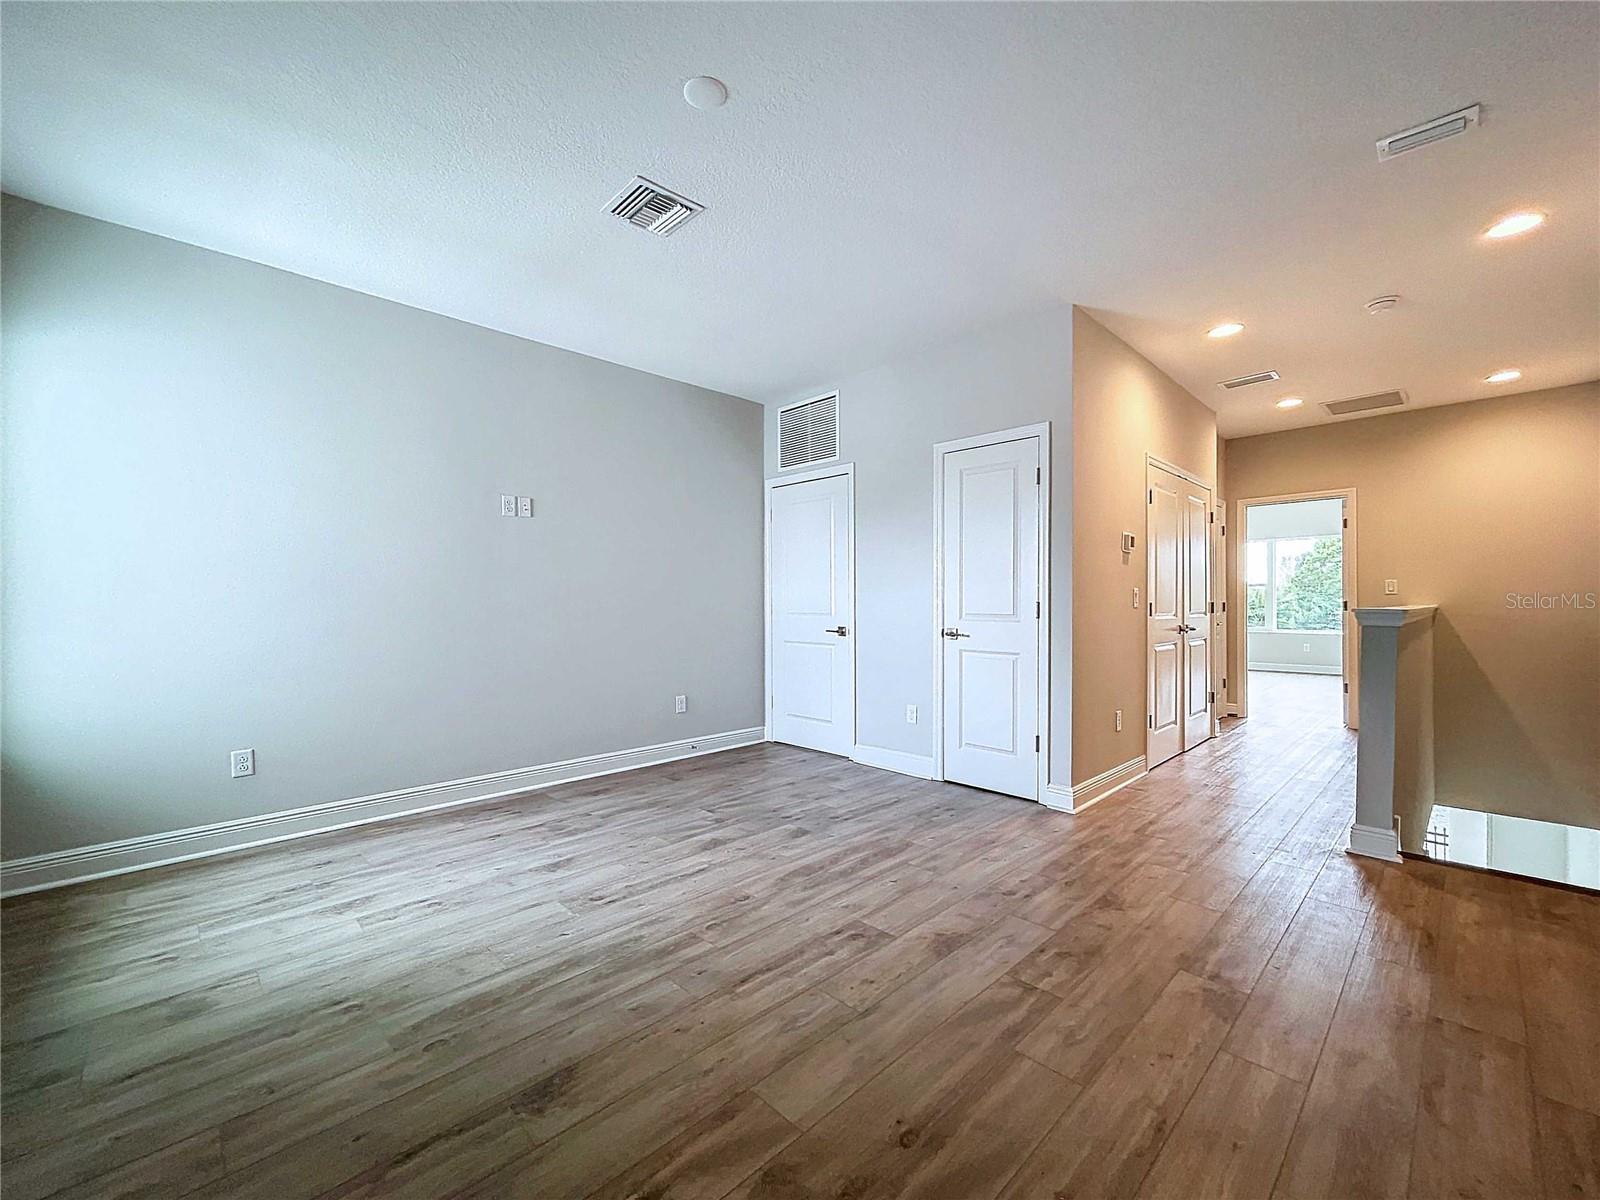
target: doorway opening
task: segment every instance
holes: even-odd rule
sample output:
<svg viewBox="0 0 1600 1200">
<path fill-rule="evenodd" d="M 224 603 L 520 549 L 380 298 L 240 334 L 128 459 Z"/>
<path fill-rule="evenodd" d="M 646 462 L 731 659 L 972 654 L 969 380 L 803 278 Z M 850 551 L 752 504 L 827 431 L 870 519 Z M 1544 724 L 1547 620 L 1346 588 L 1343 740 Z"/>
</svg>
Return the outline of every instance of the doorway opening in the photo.
<svg viewBox="0 0 1600 1200">
<path fill-rule="evenodd" d="M 1269 702 L 1277 712 L 1325 713 L 1328 720 L 1355 727 L 1354 492 L 1329 492 L 1241 501 L 1240 506 L 1236 601 L 1242 637 L 1238 710 L 1241 717 Z"/>
</svg>

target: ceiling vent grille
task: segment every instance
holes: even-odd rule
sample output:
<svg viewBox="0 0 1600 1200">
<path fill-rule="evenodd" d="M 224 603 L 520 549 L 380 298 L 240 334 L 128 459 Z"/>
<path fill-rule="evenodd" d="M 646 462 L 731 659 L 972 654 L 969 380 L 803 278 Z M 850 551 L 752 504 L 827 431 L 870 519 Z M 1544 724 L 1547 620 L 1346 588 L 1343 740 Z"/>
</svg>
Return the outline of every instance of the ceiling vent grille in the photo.
<svg viewBox="0 0 1600 1200">
<path fill-rule="evenodd" d="M 1278 380 L 1281 376 L 1275 371 L 1267 371 L 1219 382 L 1218 386 L 1230 390 Z"/>
<path fill-rule="evenodd" d="M 642 177 L 636 177 L 610 203 L 610 212 L 628 223 L 658 236 L 667 237 L 691 218 L 703 210 L 703 206 Z"/>
<path fill-rule="evenodd" d="M 1323 403 L 1323 407 L 1330 415 L 1342 416 L 1405 405 L 1407 399 L 1405 393 L 1399 390 L 1393 390 L 1360 397 Z"/>
<path fill-rule="evenodd" d="M 1383 161 L 1447 138 L 1461 134 L 1480 122 L 1480 105 L 1475 104 L 1378 140 L 1376 144 L 1378 159 Z"/>
<path fill-rule="evenodd" d="M 838 456 L 837 393 L 786 407 L 779 410 L 779 468 L 786 469 L 827 461 Z"/>
</svg>

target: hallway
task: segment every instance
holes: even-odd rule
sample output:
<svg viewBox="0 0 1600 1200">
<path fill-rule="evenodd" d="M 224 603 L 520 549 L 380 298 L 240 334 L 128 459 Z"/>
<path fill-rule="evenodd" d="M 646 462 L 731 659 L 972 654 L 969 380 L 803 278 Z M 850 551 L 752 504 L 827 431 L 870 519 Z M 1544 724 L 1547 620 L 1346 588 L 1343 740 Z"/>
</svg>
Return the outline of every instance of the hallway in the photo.
<svg viewBox="0 0 1600 1200">
<path fill-rule="evenodd" d="M 1259 690 L 1252 716 L 1078 817 L 772 744 L 11 901 L 4 906 L 6 1072 L 4 1168 L 7 1200 L 140 1194 L 290 1200 L 315 1197 L 687 1197 L 1190 1198 L 1569 1197 L 1595 1194 L 1600 1122 L 1600 900 L 1426 863 L 1391 867 L 1342 852 L 1352 804 L 1354 737 L 1330 718 L 1325 678 L 1281 676 Z"/>
</svg>

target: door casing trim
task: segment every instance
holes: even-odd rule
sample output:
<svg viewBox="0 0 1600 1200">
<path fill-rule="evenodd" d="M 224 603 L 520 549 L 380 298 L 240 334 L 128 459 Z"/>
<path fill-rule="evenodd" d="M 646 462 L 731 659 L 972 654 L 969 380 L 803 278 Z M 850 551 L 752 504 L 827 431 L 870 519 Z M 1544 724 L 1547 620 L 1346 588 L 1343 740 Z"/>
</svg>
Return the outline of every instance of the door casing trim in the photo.
<svg viewBox="0 0 1600 1200">
<path fill-rule="evenodd" d="M 1357 602 L 1357 491 L 1352 487 L 1242 498 L 1233 502 L 1233 513 L 1225 543 L 1225 557 L 1231 557 L 1234 564 L 1233 576 L 1228 582 L 1230 618 L 1237 614 L 1240 619 L 1238 688 L 1233 692 L 1237 699 L 1229 703 L 1230 711 L 1241 718 L 1248 718 L 1248 632 L 1242 623 L 1245 612 L 1245 571 L 1241 556 L 1244 551 L 1248 507 L 1309 500 L 1336 498 L 1343 500 L 1345 524 L 1343 531 L 1343 577 L 1345 613 L 1342 650 L 1343 664 L 1342 677 L 1347 687 L 1343 708 L 1346 728 L 1358 729 L 1357 708 L 1359 686 L 1358 651 L 1359 627 L 1354 617 Z"/>
<path fill-rule="evenodd" d="M 1049 567 L 1051 495 L 1051 422 L 1047 421 L 936 443 L 933 447 L 933 602 L 931 636 L 934 665 L 933 726 L 933 779 L 944 781 L 944 656 L 940 632 L 943 613 L 943 573 L 942 569 L 944 486 L 943 461 L 947 453 L 1035 438 L 1039 440 L 1040 455 L 1038 568 L 1040 610 L 1037 649 L 1037 735 L 1040 747 L 1036 760 L 1034 802 L 1044 803 L 1050 779 L 1050 722 L 1051 596 Z"/>
<path fill-rule="evenodd" d="M 764 480 L 763 492 L 763 610 L 764 632 L 764 741 L 772 741 L 773 680 L 771 542 L 772 499 L 774 491 L 781 487 L 841 476 L 846 478 L 849 504 L 848 555 L 850 570 L 850 601 L 852 626 L 847 641 L 850 660 L 851 721 L 849 740 L 852 751 L 856 744 L 859 721 L 858 655 L 856 648 L 859 631 L 858 595 L 856 572 L 856 508 L 855 463 L 851 462 L 838 463 L 803 471 L 794 471 Z"/>
</svg>

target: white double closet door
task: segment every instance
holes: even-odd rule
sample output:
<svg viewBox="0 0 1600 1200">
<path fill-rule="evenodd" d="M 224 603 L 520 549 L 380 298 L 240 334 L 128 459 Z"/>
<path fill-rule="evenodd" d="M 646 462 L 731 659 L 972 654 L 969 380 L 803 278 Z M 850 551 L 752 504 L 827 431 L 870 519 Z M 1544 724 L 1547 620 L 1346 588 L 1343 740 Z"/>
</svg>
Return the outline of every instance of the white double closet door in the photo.
<svg viewBox="0 0 1600 1200">
<path fill-rule="evenodd" d="M 941 457 L 940 581 L 943 779 L 1029 799 L 1039 800 L 1040 671 L 1041 438 L 1030 437 L 944 452 Z"/>
<path fill-rule="evenodd" d="M 1147 573 L 1148 712 L 1147 723 L 1147 767 L 1153 767 L 1212 736 L 1211 631 L 1211 490 L 1152 463 L 1148 466 Z"/>
</svg>

